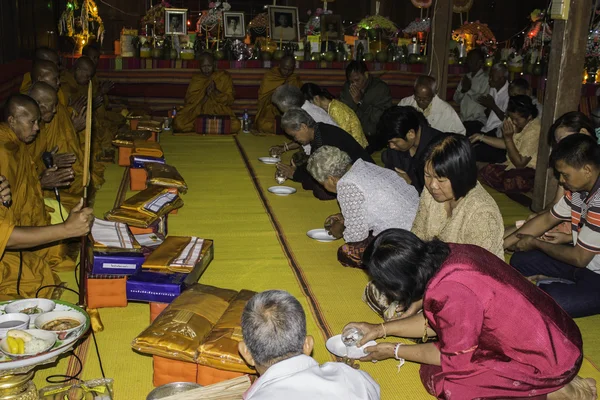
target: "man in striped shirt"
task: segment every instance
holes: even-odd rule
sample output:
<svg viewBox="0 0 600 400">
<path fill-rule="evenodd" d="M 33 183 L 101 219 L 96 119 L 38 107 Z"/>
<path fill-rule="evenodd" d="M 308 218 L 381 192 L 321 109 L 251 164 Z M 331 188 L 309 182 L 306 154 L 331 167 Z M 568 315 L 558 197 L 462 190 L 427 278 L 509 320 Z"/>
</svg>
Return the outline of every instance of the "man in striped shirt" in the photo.
<svg viewBox="0 0 600 400">
<path fill-rule="evenodd" d="M 517 250 L 511 260 L 511 265 L 533 281 L 550 296 L 573 317 L 581 317 L 600 313 L 600 147 L 590 135 L 574 134 L 561 141 L 551 156 L 551 162 L 559 179 L 560 184 L 565 187 L 565 195 L 552 209 L 539 215 L 526 223 L 523 227 L 505 239 L 505 248 Z M 546 231 L 564 221 L 571 221 L 572 234 L 551 233 Z"/>
</svg>

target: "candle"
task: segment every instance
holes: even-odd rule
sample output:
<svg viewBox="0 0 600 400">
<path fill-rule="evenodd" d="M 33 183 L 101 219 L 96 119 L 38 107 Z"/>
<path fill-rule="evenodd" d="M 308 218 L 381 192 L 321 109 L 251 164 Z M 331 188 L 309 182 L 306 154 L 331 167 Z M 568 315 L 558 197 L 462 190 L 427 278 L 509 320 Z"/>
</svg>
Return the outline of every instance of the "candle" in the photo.
<svg viewBox="0 0 600 400">
<path fill-rule="evenodd" d="M 219 22 L 218 27 L 217 44 L 217 51 L 219 50 L 219 46 L 220 34 L 221 25 Z"/>
<path fill-rule="evenodd" d="M 206 41 L 206 48 L 208 51 L 209 45 L 209 39 L 208 28 L 206 28 L 206 33 L 205 37 Z"/>
<path fill-rule="evenodd" d="M 283 41 L 282 37 L 282 33 L 283 33 L 280 29 L 281 36 L 280 34 L 280 38 L 279 49 L 282 50 L 282 39 Z"/>
</svg>

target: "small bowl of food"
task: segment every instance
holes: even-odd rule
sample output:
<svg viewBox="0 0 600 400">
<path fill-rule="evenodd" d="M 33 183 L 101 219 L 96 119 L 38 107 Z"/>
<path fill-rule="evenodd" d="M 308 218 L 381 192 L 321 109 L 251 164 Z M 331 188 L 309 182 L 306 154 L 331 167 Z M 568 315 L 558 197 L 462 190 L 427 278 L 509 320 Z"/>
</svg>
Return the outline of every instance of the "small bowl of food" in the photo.
<svg viewBox="0 0 600 400">
<path fill-rule="evenodd" d="M 14 359 L 32 356 L 47 352 L 49 350 L 53 347 L 57 340 L 57 335 L 53 332 L 35 329 L 29 330 L 22 330 L 12 329 L 7 332 L 7 336 L 0 341 L 0 350 L 5 354 Z"/>
<path fill-rule="evenodd" d="M 18 300 L 6 305 L 5 310 L 6 313 L 20 313 L 25 314 L 30 316 L 30 325 L 34 326 L 33 325 L 38 316 L 44 313 L 46 313 L 54 310 L 56 303 L 52 300 L 40 298 L 35 298 L 31 299 Z"/>
<path fill-rule="evenodd" d="M 85 316 L 83 314 L 73 311 L 54 311 L 46 313 L 40 315 L 35 321 L 36 328 L 48 331 L 51 331 L 57 334 L 59 340 L 64 340 L 79 335 L 85 324 L 86 320 Z"/>
<path fill-rule="evenodd" d="M 29 328 L 30 319 L 29 315 L 18 313 L 8 313 L 0 316 L 0 338 L 6 338 L 8 330 L 19 329 L 21 330 Z"/>
</svg>

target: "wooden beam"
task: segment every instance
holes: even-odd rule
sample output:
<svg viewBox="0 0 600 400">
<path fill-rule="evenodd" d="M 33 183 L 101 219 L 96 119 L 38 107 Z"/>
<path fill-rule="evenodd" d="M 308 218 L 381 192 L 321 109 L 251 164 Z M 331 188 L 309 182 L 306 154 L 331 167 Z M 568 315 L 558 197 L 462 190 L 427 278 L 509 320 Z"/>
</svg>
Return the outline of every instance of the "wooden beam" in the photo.
<svg viewBox="0 0 600 400">
<path fill-rule="evenodd" d="M 533 203 L 532 207 L 534 211 L 541 211 L 552 201 L 556 192 L 557 183 L 549 164 L 550 147 L 548 143 L 549 130 L 554 121 L 566 112 L 577 111 L 581 98 L 581 88 L 589 24 L 592 8 L 591 1 L 571 0 L 569 14 L 567 20 L 555 20 L 552 41 L 546 89 L 544 99 L 544 105 L 536 171 Z"/>
<path fill-rule="evenodd" d="M 428 40 L 427 51 L 428 60 L 427 65 L 427 73 L 437 79 L 438 95 L 441 99 L 446 100 L 447 94 L 448 67 L 449 53 L 449 43 L 451 39 L 452 29 L 452 0 L 435 0 L 431 8 L 433 12 L 432 25 Z"/>
</svg>

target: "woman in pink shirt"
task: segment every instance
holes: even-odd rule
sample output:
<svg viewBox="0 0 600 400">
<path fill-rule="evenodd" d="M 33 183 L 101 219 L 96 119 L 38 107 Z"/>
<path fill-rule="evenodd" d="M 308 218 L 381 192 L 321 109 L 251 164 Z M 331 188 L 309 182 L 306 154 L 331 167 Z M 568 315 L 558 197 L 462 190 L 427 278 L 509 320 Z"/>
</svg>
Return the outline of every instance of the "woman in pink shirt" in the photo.
<svg viewBox="0 0 600 400">
<path fill-rule="evenodd" d="M 582 339 L 577 325 L 552 299 L 492 253 L 473 245 L 447 244 L 435 239 L 426 243 L 410 232 L 400 229 L 390 229 L 381 233 L 366 250 L 363 260 L 376 285 L 391 298 L 406 306 L 423 297 L 423 313 L 404 319 L 381 324 L 353 323 L 345 327 L 356 327 L 365 334 L 359 344 L 387 336 L 421 338 L 424 343 L 404 346 L 400 343 L 382 343 L 365 349 L 369 355 L 361 360 L 404 359 L 421 363 L 421 379 L 428 392 L 440 399 L 505 399 L 509 398 L 590 400 L 596 398 L 595 380 L 579 378 L 577 374 L 582 362 Z M 426 339 L 435 335 L 439 340 L 432 343 Z"/>
</svg>

